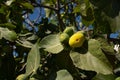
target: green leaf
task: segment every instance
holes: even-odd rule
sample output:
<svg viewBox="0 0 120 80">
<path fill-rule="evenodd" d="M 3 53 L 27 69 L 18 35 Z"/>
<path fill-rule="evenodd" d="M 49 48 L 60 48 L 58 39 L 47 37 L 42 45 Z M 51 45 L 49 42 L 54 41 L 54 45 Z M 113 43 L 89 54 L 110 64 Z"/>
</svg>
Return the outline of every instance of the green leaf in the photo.
<svg viewBox="0 0 120 80">
<path fill-rule="evenodd" d="M 106 0 L 107 1 L 99 0 L 101 1 L 94 0 L 90 0 L 91 3 L 95 6 L 101 9 L 105 8 L 108 4 L 109 6 L 109 3 L 112 1 Z"/>
<path fill-rule="evenodd" d="M 118 77 L 114 80 L 120 80 L 120 77 Z"/>
<path fill-rule="evenodd" d="M 33 41 L 38 39 L 38 38 L 35 34 L 31 33 L 27 33 L 25 34 L 21 34 L 17 35 L 19 36 L 19 40 L 18 38 L 16 42 L 18 43 L 18 44 L 27 48 L 31 48 L 33 45 L 34 44 L 29 41 Z"/>
<path fill-rule="evenodd" d="M 17 38 L 17 34 L 13 31 L 9 30 L 8 28 L 4 28 L 0 27 L 0 38 L 5 38 L 7 40 L 11 41 L 15 41 Z"/>
<path fill-rule="evenodd" d="M 53 35 L 49 35 L 42 39 L 40 43 L 40 47 L 43 48 L 45 49 L 43 50 L 50 52 L 54 54 L 56 54 L 60 52 L 64 49 L 63 45 L 60 43 L 59 36 L 58 34 L 51 34 Z"/>
<path fill-rule="evenodd" d="M 97 71 L 95 72 L 99 73 L 108 74 L 112 73 L 112 68 L 108 65 L 103 62 L 94 56 L 92 54 L 88 52 L 89 53 L 84 54 L 74 53 L 71 54 L 71 56 L 73 60 L 75 65 L 80 68 L 87 70 Z"/>
<path fill-rule="evenodd" d="M 21 74 L 17 76 L 16 80 L 28 80 L 28 78 L 29 76 L 25 74 Z"/>
<path fill-rule="evenodd" d="M 119 24 L 120 26 L 119 20 L 120 22 L 120 14 L 115 17 L 110 17 L 103 12 L 101 10 L 101 13 L 97 11 L 95 13 L 96 18 L 95 16 L 95 19 L 97 23 L 97 25 L 95 25 L 97 29 L 97 30 L 94 31 L 99 31 L 97 32 L 96 33 L 100 32 L 101 31 L 105 33 L 109 33 L 119 31 L 120 29 Z M 113 27 L 114 25 L 114 29 Z M 102 15 L 102 13 L 103 13 L 103 14 Z M 100 17 L 102 18 L 99 18 Z"/>
<path fill-rule="evenodd" d="M 28 48 L 32 48 L 33 45 L 30 41 L 18 39 L 16 42 L 17 43 L 22 46 Z"/>
<path fill-rule="evenodd" d="M 34 40 L 38 39 L 38 36 L 37 36 L 34 34 L 32 35 L 26 39 L 28 40 L 32 41 L 30 40 Z"/>
<path fill-rule="evenodd" d="M 94 0 L 90 0 L 90 1 L 94 6 L 95 7 L 94 10 L 95 13 L 94 14 L 96 15 L 96 19 L 95 19 L 97 23 L 96 23 L 95 27 L 99 26 L 98 27 L 99 29 L 97 30 L 101 31 L 99 30 L 103 31 L 103 29 L 105 33 L 111 33 L 111 29 L 113 33 L 114 32 L 115 32 L 119 30 L 120 30 L 119 24 L 120 26 L 119 20 L 120 22 L 120 17 L 119 10 L 120 12 L 119 6 L 120 2 L 116 0 L 117 1 L 113 1 L 105 0 L 107 1 L 99 0 L 101 1 Z"/>
<path fill-rule="evenodd" d="M 35 78 L 31 78 L 28 80 L 38 80 Z"/>
<path fill-rule="evenodd" d="M 7 0 L 5 4 L 8 6 L 9 6 L 16 0 L 8 0 L 8 2 Z"/>
<path fill-rule="evenodd" d="M 51 5 L 55 4 L 56 0 L 41 0 L 42 4 L 45 4 L 43 5 L 47 4 L 51 4 Z"/>
<path fill-rule="evenodd" d="M 49 17 L 51 12 L 51 10 L 46 8 L 45 7 L 44 11 L 45 9 L 46 17 Z M 50 6 L 49 2 L 47 5 L 46 3 L 46 6 Z"/>
<path fill-rule="evenodd" d="M 109 18 L 108 20 L 110 24 L 110 29 L 111 27 L 112 32 L 116 32 L 116 31 L 120 30 L 120 26 L 119 28 L 120 24 L 120 14 L 114 18 Z M 113 27 L 114 25 L 114 29 Z"/>
<path fill-rule="evenodd" d="M 72 72 L 74 66 L 71 58 L 69 54 L 70 52 L 71 51 L 66 51 L 64 50 L 58 54 L 55 55 L 54 59 L 54 63 L 61 69 L 70 69 Z M 70 65 L 72 66 L 69 66 Z M 72 70 L 71 70 L 71 69 L 72 69 Z"/>
<path fill-rule="evenodd" d="M 7 6 L 3 5 L 0 7 L 0 13 L 2 14 L 6 14 L 7 8 Z"/>
<path fill-rule="evenodd" d="M 76 0 L 78 1 L 78 3 L 73 10 L 73 13 L 81 13 L 81 15 L 87 16 L 87 12 L 86 14 L 87 9 L 91 6 L 89 0 L 78 0 L 80 1 Z"/>
<path fill-rule="evenodd" d="M 98 74 L 91 80 L 115 80 L 115 75 L 111 74 L 103 75 L 105 74 Z"/>
<path fill-rule="evenodd" d="M 8 23 L 0 24 L 0 26 L 5 27 L 7 27 L 9 29 L 15 29 L 16 27 L 16 26 L 9 22 Z"/>
<path fill-rule="evenodd" d="M 38 36 L 30 32 L 23 34 L 19 34 L 19 37 L 23 39 L 25 39 L 29 41 L 35 40 L 38 39 Z"/>
<path fill-rule="evenodd" d="M 70 73 L 66 70 L 61 70 L 57 72 L 57 75 L 56 80 L 73 80 L 73 78 Z"/>
<path fill-rule="evenodd" d="M 105 51 L 107 54 L 111 55 L 115 55 L 114 46 L 114 44 L 107 43 L 109 42 L 104 38 L 100 37 L 96 39 L 96 43 L 98 40 L 101 46 L 101 49 Z M 95 40 L 94 39 L 94 41 L 95 41 Z"/>
<path fill-rule="evenodd" d="M 89 7 L 86 11 L 86 16 L 82 15 L 82 23 L 86 25 L 87 26 L 91 25 L 92 23 L 93 25 L 94 20 L 94 16 L 93 11 L 91 7 Z"/>
<path fill-rule="evenodd" d="M 78 5 L 73 9 L 73 13 L 77 13 L 81 12 L 80 9 L 80 7 L 82 6 Z"/>
<path fill-rule="evenodd" d="M 22 6 L 27 9 L 34 9 L 33 5 L 29 4 L 31 3 L 26 2 L 25 3 L 21 3 Z"/>
<path fill-rule="evenodd" d="M 85 40 L 82 46 L 77 48 L 74 48 L 73 51 L 76 52 L 83 54 L 87 53 L 88 51 L 88 40 Z"/>
<path fill-rule="evenodd" d="M 78 5 L 73 9 L 73 13 L 80 13 L 85 16 L 86 16 L 86 7 L 85 3 L 83 3 Z"/>
<path fill-rule="evenodd" d="M 100 43 L 96 40 L 90 39 L 92 40 L 89 40 L 88 44 L 88 48 L 89 48 L 87 53 L 86 54 L 82 54 L 73 52 L 70 53 L 72 54 L 70 54 L 73 61 L 76 66 L 83 69 L 88 70 L 92 70 L 98 72 L 96 73 L 111 74 L 112 72 L 112 68 L 110 64 L 104 54 L 101 50 L 100 45 Z"/>
<path fill-rule="evenodd" d="M 32 35 L 34 33 L 29 32 L 24 34 L 19 34 L 20 37 L 24 37 Z"/>
<path fill-rule="evenodd" d="M 35 45 L 32 46 L 32 48 L 28 54 L 27 61 L 26 70 L 26 74 L 30 74 L 36 72 L 37 68 L 38 69 L 40 62 L 40 58 L 39 45 L 39 40 L 38 40 Z"/>
<path fill-rule="evenodd" d="M 82 18 L 82 23 L 87 26 L 91 25 L 94 21 L 94 16 L 92 8 L 89 2 L 89 0 L 83 0 L 79 1 L 79 4 L 73 9 L 73 13 L 80 13 L 80 14 Z"/>
<path fill-rule="evenodd" d="M 106 59 L 106 56 L 104 54 L 101 49 L 103 48 L 103 46 L 108 46 L 107 44 L 104 44 L 104 40 L 103 41 L 99 41 L 99 40 L 91 39 L 89 41 L 88 45 L 89 45 L 88 47 L 90 48 L 88 49 L 91 54 L 96 57 L 102 61 L 106 64 L 110 66 L 109 61 Z M 104 45 L 103 44 L 104 44 Z M 111 48 L 110 48 L 111 49 Z M 110 50 L 109 51 L 110 51 Z"/>
</svg>

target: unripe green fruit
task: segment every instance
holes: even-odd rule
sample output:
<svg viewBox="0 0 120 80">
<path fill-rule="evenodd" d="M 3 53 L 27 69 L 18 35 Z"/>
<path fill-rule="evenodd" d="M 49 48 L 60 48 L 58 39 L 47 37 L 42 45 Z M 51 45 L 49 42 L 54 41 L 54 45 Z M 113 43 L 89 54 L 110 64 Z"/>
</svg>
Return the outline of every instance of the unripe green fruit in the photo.
<svg viewBox="0 0 120 80">
<path fill-rule="evenodd" d="M 27 76 L 24 74 L 19 75 L 16 79 L 17 80 L 27 80 Z"/>
<path fill-rule="evenodd" d="M 73 27 L 66 27 L 64 31 L 62 32 L 65 33 L 66 33 L 70 36 L 72 36 L 74 32 L 72 28 Z"/>
<path fill-rule="evenodd" d="M 65 33 L 61 33 L 63 34 L 60 34 L 60 42 L 63 43 L 68 43 L 69 39 L 69 35 Z"/>
<path fill-rule="evenodd" d="M 118 77 L 114 80 L 120 80 L 120 77 Z"/>
</svg>

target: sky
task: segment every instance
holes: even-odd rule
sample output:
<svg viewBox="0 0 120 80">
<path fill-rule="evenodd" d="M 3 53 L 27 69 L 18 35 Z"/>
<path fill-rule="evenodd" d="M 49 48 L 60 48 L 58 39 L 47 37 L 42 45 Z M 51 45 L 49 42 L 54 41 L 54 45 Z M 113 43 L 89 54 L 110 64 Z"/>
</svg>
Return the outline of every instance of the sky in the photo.
<svg viewBox="0 0 120 80">
<path fill-rule="evenodd" d="M 119 36 L 120 35 L 116 32 L 117 33 L 112 33 L 110 34 L 110 38 L 118 38 Z"/>
</svg>

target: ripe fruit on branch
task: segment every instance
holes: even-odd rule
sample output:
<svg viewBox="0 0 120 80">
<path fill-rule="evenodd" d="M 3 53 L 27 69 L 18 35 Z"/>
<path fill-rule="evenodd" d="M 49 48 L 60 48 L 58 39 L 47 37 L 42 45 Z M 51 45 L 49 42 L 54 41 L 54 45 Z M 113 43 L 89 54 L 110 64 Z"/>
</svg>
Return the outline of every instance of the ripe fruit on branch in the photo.
<svg viewBox="0 0 120 80">
<path fill-rule="evenodd" d="M 85 40 L 85 37 L 83 33 L 85 32 L 83 31 L 79 31 L 77 32 L 70 37 L 69 41 L 69 45 L 72 47 L 81 47 L 83 44 Z"/>
</svg>

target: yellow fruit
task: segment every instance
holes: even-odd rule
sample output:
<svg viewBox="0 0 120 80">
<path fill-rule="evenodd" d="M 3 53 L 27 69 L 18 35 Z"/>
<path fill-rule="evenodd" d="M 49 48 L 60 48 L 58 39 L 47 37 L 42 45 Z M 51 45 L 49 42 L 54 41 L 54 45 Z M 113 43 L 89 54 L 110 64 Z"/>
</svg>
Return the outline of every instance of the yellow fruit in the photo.
<svg viewBox="0 0 120 80">
<path fill-rule="evenodd" d="M 65 33 L 66 33 L 70 36 L 72 36 L 74 32 L 72 28 L 73 27 L 66 27 L 64 31 L 62 32 Z"/>
<path fill-rule="evenodd" d="M 60 34 L 60 42 L 64 43 L 68 43 L 69 39 L 69 35 L 65 33 L 61 33 L 63 34 Z"/>
<path fill-rule="evenodd" d="M 83 44 L 85 40 L 85 38 L 84 34 L 80 31 L 78 31 L 78 32 L 72 35 L 69 40 L 69 45 L 72 47 L 81 47 Z"/>
</svg>

